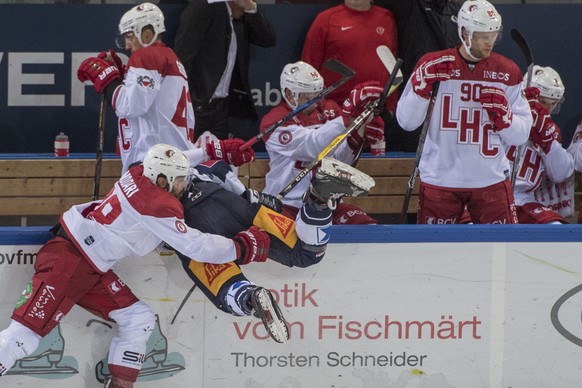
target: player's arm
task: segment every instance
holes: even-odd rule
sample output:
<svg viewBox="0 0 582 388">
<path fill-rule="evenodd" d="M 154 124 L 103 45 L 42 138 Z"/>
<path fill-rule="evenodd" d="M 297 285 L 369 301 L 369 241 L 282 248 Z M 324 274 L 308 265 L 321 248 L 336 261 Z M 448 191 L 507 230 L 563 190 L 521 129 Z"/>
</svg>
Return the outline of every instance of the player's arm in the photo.
<svg viewBox="0 0 582 388">
<path fill-rule="evenodd" d="M 574 160 L 575 170 L 578 171 L 582 171 L 582 119 L 576 128 L 570 145 L 567 150 L 572 156 Z"/>
<path fill-rule="evenodd" d="M 183 219 L 178 217 L 157 217 L 144 215 L 141 223 L 174 249 L 186 256 L 196 261 L 217 264 L 232 262 L 242 265 L 255 261 L 261 262 L 266 260 L 269 248 L 269 239 L 267 233 L 254 226 L 239 233 L 231 239 L 215 234 L 203 233 L 198 230 L 188 227 Z"/>
<path fill-rule="evenodd" d="M 145 69 L 139 60 L 133 61 L 138 51 L 129 61 L 124 83 L 114 90 L 112 98 L 112 106 L 118 117 L 134 118 L 142 116 L 149 111 L 157 96 L 162 84 L 162 76 L 158 71 Z"/>
</svg>

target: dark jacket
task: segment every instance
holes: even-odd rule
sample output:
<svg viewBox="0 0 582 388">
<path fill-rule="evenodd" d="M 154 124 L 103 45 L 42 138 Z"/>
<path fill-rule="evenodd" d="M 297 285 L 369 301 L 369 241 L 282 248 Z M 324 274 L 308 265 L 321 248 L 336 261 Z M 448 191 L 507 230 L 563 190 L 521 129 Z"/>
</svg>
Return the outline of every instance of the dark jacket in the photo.
<svg viewBox="0 0 582 388">
<path fill-rule="evenodd" d="M 219 83 L 227 63 L 228 48 L 230 44 L 231 32 L 228 10 L 223 2 L 209 4 L 206 0 L 192 0 L 181 15 L 180 23 L 175 39 L 174 50 L 186 68 L 193 105 L 198 106 L 207 104 Z M 276 43 L 276 37 L 275 30 L 259 9 L 255 14 L 245 12 L 241 18 L 233 20 L 233 26 L 236 31 L 237 43 L 237 56 L 229 90 L 230 116 L 253 119 L 257 120 L 257 114 L 252 97 L 249 79 L 249 67 L 250 43 L 262 47 L 273 47 Z"/>
</svg>

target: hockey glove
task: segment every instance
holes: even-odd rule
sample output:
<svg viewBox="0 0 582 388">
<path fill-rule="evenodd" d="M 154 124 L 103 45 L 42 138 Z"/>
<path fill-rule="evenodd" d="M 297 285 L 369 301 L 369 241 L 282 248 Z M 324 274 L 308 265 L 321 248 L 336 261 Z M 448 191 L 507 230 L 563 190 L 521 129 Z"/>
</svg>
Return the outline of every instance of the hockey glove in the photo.
<svg viewBox="0 0 582 388">
<path fill-rule="evenodd" d="M 451 55 L 448 55 L 430 60 L 419 65 L 411 77 L 411 82 L 413 90 L 417 95 L 425 99 L 429 98 L 435 82 L 445 81 L 450 79 L 450 75 L 454 69 L 453 62 L 456 58 Z"/>
<path fill-rule="evenodd" d="M 539 146 L 547 155 L 550 152 L 551 146 L 554 140 L 561 141 L 560 131 L 559 129 L 552 120 L 549 114 L 539 114 L 532 109 L 532 115 L 534 119 L 529 138 L 535 146 Z"/>
<path fill-rule="evenodd" d="M 487 112 L 497 131 L 503 130 L 511 125 L 513 114 L 508 102 L 504 91 L 499 88 L 491 86 L 486 86 L 481 89 L 480 94 L 479 101 Z"/>
<path fill-rule="evenodd" d="M 111 65 L 103 59 L 95 57 L 91 57 L 84 60 L 79 66 L 77 74 L 79 81 L 83 82 L 88 81 L 92 82 L 97 93 L 103 93 L 106 87 L 115 80 L 120 80 L 121 78 L 120 73 L 117 67 L 113 65 Z"/>
<path fill-rule="evenodd" d="M 253 189 L 247 189 L 240 195 L 245 199 L 251 203 L 257 203 L 265 206 L 272 210 L 280 213 L 282 210 L 282 202 L 275 196 L 270 195 Z"/>
<path fill-rule="evenodd" d="M 351 91 L 349 97 L 343 102 L 342 111 L 345 116 L 354 118 L 358 116 L 362 112 L 363 112 L 367 105 L 380 98 L 382 94 L 383 90 L 378 82 L 374 81 L 369 81 L 357 85 Z"/>
<path fill-rule="evenodd" d="M 361 146 L 363 141 L 365 141 L 364 148 L 381 141 L 384 135 L 384 122 L 381 116 L 375 116 L 370 122 L 365 125 L 364 136 L 363 140 L 358 131 L 352 131 L 350 135 L 347 140 L 349 146 L 352 150 L 357 151 Z"/>
<path fill-rule="evenodd" d="M 98 58 L 105 60 L 107 62 L 112 65 L 116 66 L 120 74 L 120 77 L 124 79 L 126 71 L 127 70 L 127 66 L 123 64 L 122 60 L 121 59 L 114 50 L 110 49 L 110 50 L 102 52 L 98 55 Z"/>
<path fill-rule="evenodd" d="M 270 246 L 270 242 L 269 235 L 264 231 L 255 226 L 251 226 L 250 228 L 235 235 L 233 239 L 236 248 L 237 258 L 235 261 L 238 265 L 245 265 L 251 262 L 264 262 L 267 258 Z"/>
<path fill-rule="evenodd" d="M 240 147 L 244 144 L 243 140 L 235 138 L 236 139 L 216 140 L 209 141 L 206 145 L 206 152 L 212 160 L 222 160 L 237 167 L 255 160 L 256 159 L 255 154 L 252 148 L 248 148 L 245 150 L 240 150 Z"/>
</svg>

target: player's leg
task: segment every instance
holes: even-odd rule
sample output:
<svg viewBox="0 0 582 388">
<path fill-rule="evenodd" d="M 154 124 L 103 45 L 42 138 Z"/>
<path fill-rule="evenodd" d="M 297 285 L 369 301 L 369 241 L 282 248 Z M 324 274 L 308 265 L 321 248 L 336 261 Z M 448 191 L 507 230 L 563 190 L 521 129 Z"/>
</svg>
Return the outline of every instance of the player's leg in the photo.
<svg viewBox="0 0 582 388">
<path fill-rule="evenodd" d="M 460 222 L 464 213 L 467 193 L 462 191 L 453 191 L 449 189 L 431 185 L 421 182 L 419 190 L 419 204 L 417 220 L 417 224 L 456 224 Z"/>
<path fill-rule="evenodd" d="M 87 292 L 98 280 L 100 275 L 94 270 L 75 248 L 73 244 L 62 238 L 58 237 L 51 240 L 39 250 L 35 262 L 35 273 L 18 300 L 13 313 L 10 326 L 0 333 L 0 375 L 4 374 L 14 365 L 16 361 L 33 353 L 37 348 L 41 337 L 47 335 L 71 309 L 79 298 Z"/>
<path fill-rule="evenodd" d="M 137 298 L 126 284 L 112 270 L 102 275 L 98 284 L 82 298 L 78 301 L 78 305 L 99 316 L 106 320 L 117 322 L 117 333 L 111 340 L 108 361 L 108 366 L 111 373 L 111 380 L 106 382 L 106 387 L 117 388 L 131 388 L 136 380 L 146 356 L 147 342 L 155 326 L 156 319 L 151 309 Z"/>
<path fill-rule="evenodd" d="M 517 216 L 511 184 L 509 180 L 505 180 L 501 182 L 484 188 L 474 189 L 466 208 L 471 214 L 472 218 L 475 223 L 486 224 L 518 224 Z"/>
</svg>

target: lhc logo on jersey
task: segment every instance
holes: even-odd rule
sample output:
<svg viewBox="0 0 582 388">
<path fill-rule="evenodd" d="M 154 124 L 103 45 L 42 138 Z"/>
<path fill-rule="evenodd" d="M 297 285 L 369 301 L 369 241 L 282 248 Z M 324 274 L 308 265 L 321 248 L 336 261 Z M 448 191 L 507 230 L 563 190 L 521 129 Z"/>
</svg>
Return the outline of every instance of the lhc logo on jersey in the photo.
<svg viewBox="0 0 582 388">
<path fill-rule="evenodd" d="M 180 233 L 184 233 L 184 235 L 187 231 L 187 228 L 185 224 L 182 221 L 178 220 L 175 223 L 176 228 Z"/>
<path fill-rule="evenodd" d="M 279 135 L 279 142 L 283 145 L 285 145 L 289 143 L 292 139 L 292 134 L 288 131 L 284 130 L 286 131 L 282 131 Z"/>
<path fill-rule="evenodd" d="M 138 85 L 143 86 L 147 88 L 153 89 L 155 85 L 155 81 L 151 77 L 147 76 L 138 76 L 137 81 Z"/>
</svg>

